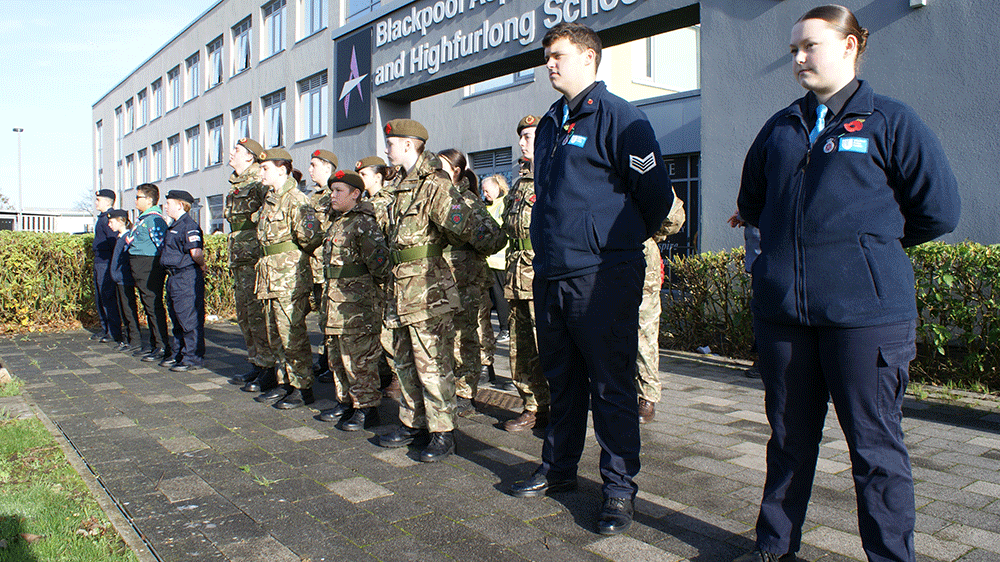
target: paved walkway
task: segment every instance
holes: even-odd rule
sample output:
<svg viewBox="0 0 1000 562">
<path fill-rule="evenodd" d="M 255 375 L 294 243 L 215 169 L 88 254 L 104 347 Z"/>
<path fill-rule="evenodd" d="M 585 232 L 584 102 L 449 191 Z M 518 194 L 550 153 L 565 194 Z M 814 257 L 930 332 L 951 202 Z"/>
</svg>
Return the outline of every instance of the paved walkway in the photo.
<svg viewBox="0 0 1000 562">
<path fill-rule="evenodd" d="M 537 463 L 541 445 L 538 434 L 508 434 L 497 426 L 515 413 L 492 405 L 460 423 L 459 454 L 438 465 L 416 462 L 416 450 L 378 448 L 373 435 L 389 431 L 397 413 L 394 402 L 382 406 L 383 427 L 350 434 L 314 420 L 310 408 L 282 411 L 255 403 L 225 379 L 244 368 L 239 331 L 230 324 L 209 325 L 207 368 L 176 374 L 88 341 L 86 332 L 0 338 L 0 363 L 26 382 L 25 397 L 65 434 L 143 540 L 133 545 L 144 560 L 323 561 L 594 561 L 728 561 L 752 546 L 753 528 L 764 477 L 764 449 L 769 432 L 763 412 L 763 393 L 759 381 L 744 379 L 740 366 L 714 358 L 664 352 L 660 360 L 664 395 L 655 422 L 642 428 L 643 452 L 635 523 L 626 535 L 606 538 L 592 531 L 600 500 L 596 444 L 591 437 L 581 465 L 581 490 L 552 497 L 517 499 L 503 493 L 512 481 L 528 476 Z M 918 560 L 1000 561 L 1000 413 L 991 410 L 927 404 L 906 398 L 905 423 L 916 482 Z M 856 509 L 845 442 L 832 412 L 828 420 L 800 559 L 834 561 L 864 559 L 856 530 Z M 512 409 L 516 399 L 485 389 L 482 400 Z M 498 372 L 506 376 L 506 357 L 498 357 Z M 329 398 L 329 385 L 320 385 L 320 396 Z"/>
</svg>

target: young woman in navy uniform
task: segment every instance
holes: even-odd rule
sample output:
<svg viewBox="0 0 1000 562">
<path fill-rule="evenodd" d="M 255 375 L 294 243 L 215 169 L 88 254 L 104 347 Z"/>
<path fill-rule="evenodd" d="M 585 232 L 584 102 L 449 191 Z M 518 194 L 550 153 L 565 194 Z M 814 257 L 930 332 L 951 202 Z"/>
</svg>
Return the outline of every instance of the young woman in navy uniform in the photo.
<svg viewBox="0 0 1000 562">
<path fill-rule="evenodd" d="M 773 433 L 767 447 L 767 474 L 757 526 L 756 550 L 737 559 L 741 562 L 770 562 L 793 559 L 800 546 L 801 531 L 812 485 L 828 402 L 831 397 L 850 451 L 857 498 L 860 537 L 869 562 L 913 562 L 914 496 L 911 469 L 900 422 L 910 360 L 915 356 L 916 309 L 912 266 L 903 248 L 931 240 L 956 228 L 960 206 L 957 183 L 938 139 L 906 104 L 875 94 L 870 84 L 856 78 L 857 57 L 864 52 L 868 35 L 850 11 L 840 6 L 820 6 L 804 14 L 793 27 L 790 44 L 796 80 L 809 92 L 767 122 L 747 153 L 738 201 L 739 215 L 761 231 L 761 253 L 752 265 L 755 327 L 768 419 Z"/>
<path fill-rule="evenodd" d="M 202 365 L 205 351 L 204 334 L 204 274 L 206 267 L 203 250 L 203 233 L 196 221 L 188 214 L 195 199 L 186 191 L 174 190 L 167 193 L 164 211 L 173 221 L 166 233 L 160 258 L 160 263 L 168 273 L 166 286 L 168 311 L 173 327 L 175 355 L 160 362 L 161 366 L 170 367 L 171 371 L 182 372 Z"/>
</svg>

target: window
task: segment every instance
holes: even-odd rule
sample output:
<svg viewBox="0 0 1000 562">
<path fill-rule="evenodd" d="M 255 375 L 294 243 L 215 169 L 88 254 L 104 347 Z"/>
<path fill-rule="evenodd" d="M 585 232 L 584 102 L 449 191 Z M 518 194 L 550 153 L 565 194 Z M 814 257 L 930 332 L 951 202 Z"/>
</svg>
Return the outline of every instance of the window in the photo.
<svg viewBox="0 0 1000 562">
<path fill-rule="evenodd" d="M 327 72 L 325 71 L 299 82 L 299 107 L 297 112 L 300 117 L 299 128 L 299 139 L 307 139 L 322 136 L 327 133 L 327 119 L 325 118 L 328 95 L 328 81 Z"/>
<path fill-rule="evenodd" d="M 185 155 L 187 165 L 184 172 L 190 172 L 197 171 L 200 167 L 200 126 L 195 126 L 185 131 L 186 143 L 186 148 Z"/>
<path fill-rule="evenodd" d="M 223 125 L 223 116 L 221 115 L 207 121 L 208 137 L 208 160 L 207 165 L 210 166 L 221 164 L 224 152 Z"/>
<path fill-rule="evenodd" d="M 267 95 L 262 98 L 262 105 L 264 109 L 264 147 L 269 148 L 283 146 L 284 142 L 283 133 L 283 126 L 285 110 L 285 90 L 281 90 Z"/>
<path fill-rule="evenodd" d="M 700 62 L 700 25 L 672 31 L 640 40 L 632 43 L 632 77 L 633 82 L 673 92 L 689 91 L 700 88 L 699 66 Z"/>
<path fill-rule="evenodd" d="M 131 98 L 125 101 L 124 110 L 125 114 L 124 121 L 125 128 L 124 133 L 127 134 L 131 133 L 135 127 L 135 123 L 133 107 L 133 101 Z"/>
<path fill-rule="evenodd" d="M 149 182 L 149 170 L 148 153 L 147 149 L 142 149 L 137 152 L 138 170 L 137 178 L 139 184 Z"/>
<path fill-rule="evenodd" d="M 118 160 L 116 164 L 116 187 L 119 191 L 125 189 L 124 185 L 125 181 L 124 165 L 122 160 Z"/>
<path fill-rule="evenodd" d="M 210 220 L 209 233 L 224 232 L 224 212 L 223 207 L 224 203 L 224 199 L 223 195 L 211 195 L 206 198 L 207 200 Z"/>
<path fill-rule="evenodd" d="M 208 66 L 207 70 L 208 76 L 208 87 L 209 89 L 222 83 L 223 75 L 223 37 L 220 36 L 207 45 Z"/>
<path fill-rule="evenodd" d="M 180 134 L 169 137 L 167 140 L 168 144 L 168 153 L 170 169 L 170 175 L 167 177 L 174 177 L 180 175 L 181 171 L 181 165 L 182 161 L 180 147 Z"/>
<path fill-rule="evenodd" d="M 468 97 L 502 89 L 509 87 L 534 82 L 534 69 L 527 69 L 519 72 L 502 76 L 489 80 L 467 86 L 465 92 L 465 96 Z"/>
<path fill-rule="evenodd" d="M 675 155 L 663 155 L 664 163 L 677 197 L 684 202 L 685 211 L 689 217 L 699 216 L 700 210 L 700 153 L 695 153 Z M 663 242 L 659 242 L 662 258 L 667 259 L 673 256 L 680 255 L 690 256 L 699 252 L 699 221 L 685 221 L 680 232 L 670 236 Z"/>
<path fill-rule="evenodd" d="M 120 106 L 115 109 L 115 137 L 116 141 L 115 146 L 115 152 L 114 156 L 115 160 L 120 162 L 122 155 L 122 138 L 124 135 L 124 121 L 123 110 L 121 106 Z"/>
<path fill-rule="evenodd" d="M 154 120 L 162 115 L 164 110 L 162 86 L 162 79 L 157 79 L 150 85 L 151 97 L 151 107 L 150 105 L 151 113 L 150 120 Z"/>
<path fill-rule="evenodd" d="M 95 134 L 96 136 L 95 141 L 97 156 L 97 163 L 98 189 L 103 189 L 103 120 L 96 121 L 95 130 Z"/>
<path fill-rule="evenodd" d="M 250 43 L 251 17 L 248 17 L 232 28 L 233 40 L 233 73 L 234 75 L 250 68 L 250 51 L 251 53 Z"/>
<path fill-rule="evenodd" d="M 145 126 L 148 122 L 149 118 L 148 103 L 147 90 L 143 89 L 136 94 L 138 116 L 138 126 L 140 127 Z"/>
<path fill-rule="evenodd" d="M 299 10 L 298 11 L 300 20 L 298 27 L 300 31 L 299 38 L 307 37 L 325 28 L 326 26 L 326 16 L 325 9 L 327 2 L 326 0 L 300 0 Z"/>
<path fill-rule="evenodd" d="M 284 49 L 283 33 L 284 29 L 284 19 L 286 0 L 274 0 L 262 6 L 264 25 L 264 32 L 263 51 L 264 57 L 272 56 Z"/>
<path fill-rule="evenodd" d="M 510 185 L 513 181 L 513 168 L 512 149 L 508 147 L 499 149 L 469 153 L 473 170 L 480 179 L 496 174 L 504 175 Z"/>
<path fill-rule="evenodd" d="M 153 144 L 151 148 L 152 152 L 152 156 L 151 181 L 155 182 L 164 179 L 164 170 L 163 145 L 162 141 Z"/>
<path fill-rule="evenodd" d="M 350 21 L 360 15 L 371 12 L 377 9 L 381 4 L 380 0 L 348 0 L 348 12 L 347 21 Z"/>
<path fill-rule="evenodd" d="M 131 154 L 125 157 L 125 170 L 126 178 L 128 183 L 122 189 L 131 189 L 136 186 L 135 155 Z"/>
<path fill-rule="evenodd" d="M 232 111 L 232 138 L 238 139 L 251 137 L 251 103 L 246 104 L 233 110 Z"/>
<path fill-rule="evenodd" d="M 190 100 L 198 96 L 200 92 L 199 79 L 200 81 L 200 53 L 195 53 L 186 60 L 187 86 L 188 84 L 186 101 Z"/>
<path fill-rule="evenodd" d="M 179 107 L 181 99 L 180 68 L 177 66 L 168 71 L 168 95 L 169 110 Z"/>
</svg>

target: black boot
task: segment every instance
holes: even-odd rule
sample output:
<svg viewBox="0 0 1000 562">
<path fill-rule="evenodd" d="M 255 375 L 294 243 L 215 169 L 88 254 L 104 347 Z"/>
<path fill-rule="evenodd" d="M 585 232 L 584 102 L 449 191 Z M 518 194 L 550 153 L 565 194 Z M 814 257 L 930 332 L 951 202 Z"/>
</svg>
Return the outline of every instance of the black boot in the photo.
<svg viewBox="0 0 1000 562">
<path fill-rule="evenodd" d="M 380 436 L 378 444 L 382 447 L 392 448 L 401 447 L 412 443 L 423 444 L 427 442 L 428 434 L 426 429 L 411 428 L 402 424 L 399 428 L 385 435 Z"/>
<path fill-rule="evenodd" d="M 277 386 L 276 367 L 269 367 L 261 370 L 257 378 L 245 384 L 241 389 L 243 392 L 268 392 Z"/>
<path fill-rule="evenodd" d="M 350 403 L 339 403 L 334 408 L 322 411 L 316 418 L 320 421 L 336 423 L 346 416 L 352 411 L 352 407 Z"/>
<path fill-rule="evenodd" d="M 392 369 L 388 362 L 387 356 L 384 352 L 379 356 L 378 365 L 378 369 L 380 380 L 380 390 L 383 390 L 390 385 L 394 374 Z"/>
<path fill-rule="evenodd" d="M 298 389 L 293 387 L 293 390 L 281 400 L 274 404 L 274 407 L 280 409 L 292 409 L 300 407 L 304 405 L 313 404 L 314 398 L 311 388 Z"/>
<path fill-rule="evenodd" d="M 282 400 L 293 391 L 291 385 L 279 385 L 269 391 L 254 398 L 256 402 L 267 404 L 273 404 Z"/>
<path fill-rule="evenodd" d="M 252 369 L 247 373 L 235 375 L 230 378 L 228 382 L 234 385 L 242 385 L 255 380 L 260 376 L 262 369 L 260 366 L 252 365 Z"/>
<path fill-rule="evenodd" d="M 344 431 L 358 431 L 372 426 L 377 424 L 379 420 L 378 408 L 373 406 L 365 408 L 355 409 L 353 415 L 347 420 L 342 423 L 340 429 Z"/>
<path fill-rule="evenodd" d="M 480 378 L 481 382 L 485 376 L 487 382 L 491 383 L 495 383 L 497 379 L 494 368 L 492 364 L 488 365 L 482 365 L 481 369 Z"/>
<path fill-rule="evenodd" d="M 436 432 L 431 434 L 431 439 L 428 445 L 422 452 L 419 460 L 423 462 L 437 462 L 442 460 L 455 453 L 456 449 L 453 430 L 446 432 Z"/>
</svg>

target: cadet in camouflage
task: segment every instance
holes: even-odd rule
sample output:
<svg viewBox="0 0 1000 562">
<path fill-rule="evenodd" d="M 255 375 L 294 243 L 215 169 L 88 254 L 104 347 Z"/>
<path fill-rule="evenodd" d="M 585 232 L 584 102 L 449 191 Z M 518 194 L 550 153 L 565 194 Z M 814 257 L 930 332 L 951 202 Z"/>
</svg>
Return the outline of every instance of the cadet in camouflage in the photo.
<svg viewBox="0 0 1000 562">
<path fill-rule="evenodd" d="M 428 135 L 423 126 L 413 120 L 400 119 L 390 121 L 385 127 L 387 154 L 390 164 L 403 166 L 404 171 L 392 188 L 393 200 L 390 206 L 390 249 L 394 268 L 396 313 L 402 326 L 394 335 L 395 360 L 403 395 L 399 414 L 402 427 L 379 438 L 380 445 L 390 447 L 402 446 L 427 437 L 427 429 L 431 432 L 430 441 L 419 457 L 424 462 L 438 461 L 453 453 L 456 399 L 452 357 L 454 345 L 452 314 L 461 307 L 453 276 L 442 255 L 448 232 L 459 240 L 470 243 L 481 254 L 493 253 L 503 246 L 506 240 L 493 220 L 481 221 L 443 171 L 437 158 L 423 149 Z"/>
<path fill-rule="evenodd" d="M 534 134 L 539 118 L 531 114 L 521 119 L 517 127 L 522 155 L 520 173 L 508 195 L 502 228 L 510 239 L 507 255 L 507 283 L 505 294 L 511 307 L 510 326 L 511 336 L 509 353 L 510 367 L 515 386 L 524 403 L 524 410 L 519 417 L 505 422 L 504 429 L 508 431 L 519 431 L 546 426 L 550 402 L 549 386 L 540 368 L 536 338 L 532 287 L 534 275 L 532 264 L 534 256 L 529 234 L 532 210 L 535 198 L 532 170 L 534 146 Z"/>
<path fill-rule="evenodd" d="M 292 408 L 313 402 L 312 390 L 313 378 L 310 346 L 305 321 L 309 306 L 308 301 L 312 286 L 312 274 L 309 261 L 311 253 L 322 239 L 318 220 L 306 196 L 297 187 L 297 183 L 291 176 L 291 156 L 284 149 L 274 148 L 261 153 L 261 174 L 263 183 L 269 188 L 261 214 L 257 231 L 263 254 L 257 264 L 256 294 L 264 303 L 270 345 L 278 360 L 279 366 L 278 386 L 255 399 L 261 403 L 272 403 L 280 409 Z"/>
<path fill-rule="evenodd" d="M 377 407 L 380 402 L 378 363 L 381 352 L 379 337 L 382 321 L 380 308 L 377 303 L 377 284 L 387 280 L 391 267 L 388 247 L 370 202 L 361 200 L 365 182 L 354 172 L 337 171 L 330 179 L 331 209 L 335 214 L 324 241 L 325 307 L 327 311 L 325 327 L 326 341 L 331 365 L 339 361 L 343 367 L 335 371 L 336 416 L 328 411 L 321 414 L 320 419 L 328 421 L 345 417 L 351 407 L 352 415 L 340 427 L 348 431 L 360 430 L 377 420 Z"/>
<path fill-rule="evenodd" d="M 228 179 L 232 187 L 225 199 L 224 216 L 229 223 L 231 231 L 228 236 L 228 254 L 230 270 L 234 280 L 234 293 L 238 324 L 244 337 L 249 360 L 254 367 L 249 373 L 235 376 L 230 381 L 235 384 L 244 384 L 255 380 L 262 376 L 265 369 L 274 369 L 275 359 L 268 342 L 262 302 L 255 295 L 255 266 L 261 254 L 260 245 L 256 233 L 257 224 L 266 189 L 260 182 L 257 159 L 262 149 L 256 141 L 242 137 L 230 152 L 229 164 L 234 170 Z"/>
<path fill-rule="evenodd" d="M 317 149 L 312 153 L 308 170 L 311 179 L 314 183 L 312 192 L 309 197 L 309 201 L 315 212 L 320 225 L 320 231 L 326 233 L 330 223 L 330 191 L 327 183 L 338 165 L 338 158 L 334 153 L 323 149 Z M 312 309 L 318 313 L 317 323 L 322 334 L 325 324 L 325 298 L 323 292 L 324 280 L 322 246 L 314 250 L 310 260 L 313 280 Z M 323 374 L 329 369 L 328 358 L 328 352 L 325 348 L 320 355 L 318 364 L 314 368 L 314 374 Z M 321 382 L 331 382 L 322 379 Z"/>
</svg>

